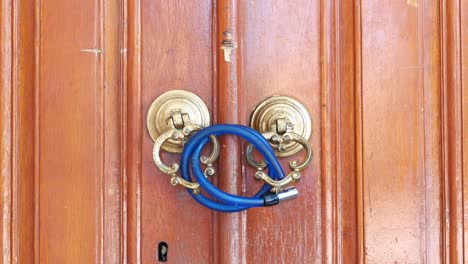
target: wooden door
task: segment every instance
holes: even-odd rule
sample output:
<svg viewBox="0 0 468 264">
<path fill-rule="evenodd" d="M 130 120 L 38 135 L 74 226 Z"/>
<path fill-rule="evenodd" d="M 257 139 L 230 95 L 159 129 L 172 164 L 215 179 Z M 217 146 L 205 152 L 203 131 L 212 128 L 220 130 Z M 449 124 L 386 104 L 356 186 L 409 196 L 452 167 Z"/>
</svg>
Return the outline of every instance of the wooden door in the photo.
<svg viewBox="0 0 468 264">
<path fill-rule="evenodd" d="M 153 0 L 0 0 L 0 132 L 0 187 L 2 263 L 158 263 L 158 243 L 167 242 L 169 263 L 466 263 L 468 188 L 464 176 L 468 168 L 468 87 L 468 0 L 423 1 L 323 0 L 272 1 L 264 0 L 173 1 Z M 313 132 L 310 141 L 314 151 L 313 162 L 297 185 L 301 194 L 298 199 L 275 207 L 230 214 L 213 212 L 197 204 L 183 189 L 170 186 L 168 178 L 156 169 L 151 158 L 152 141 L 146 130 L 145 117 L 150 104 L 159 95 L 171 89 L 184 89 L 198 94 L 208 106 L 214 123 L 246 124 L 255 105 L 270 96 L 279 94 L 295 97 L 307 107 L 313 119 Z M 249 194 L 259 188 L 244 158 L 245 145 L 235 138 L 226 136 L 223 141 L 216 182 L 223 190 L 239 194 Z M 237 45 L 229 63 L 225 61 L 220 47 L 224 31 L 230 31 Z M 167 160 L 178 160 L 178 155 L 164 155 Z"/>
</svg>

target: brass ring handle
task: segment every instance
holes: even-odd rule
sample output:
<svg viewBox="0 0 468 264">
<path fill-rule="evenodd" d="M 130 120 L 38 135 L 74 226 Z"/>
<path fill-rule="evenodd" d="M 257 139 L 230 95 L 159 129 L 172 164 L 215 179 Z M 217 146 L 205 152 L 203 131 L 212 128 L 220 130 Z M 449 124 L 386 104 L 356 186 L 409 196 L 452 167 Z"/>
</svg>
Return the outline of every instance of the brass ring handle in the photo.
<svg viewBox="0 0 468 264">
<path fill-rule="evenodd" d="M 302 170 L 306 168 L 310 163 L 312 159 L 313 152 L 311 147 L 308 141 L 301 136 L 293 132 L 289 132 L 281 135 L 271 132 L 268 133 L 264 133 L 263 136 L 272 143 L 272 147 L 276 150 L 281 152 L 283 147 L 282 144 L 286 143 L 295 142 L 300 144 L 306 151 L 306 156 L 304 160 L 300 163 L 295 160 L 291 161 L 289 165 L 292 170 Z M 253 156 L 253 152 L 254 148 L 253 145 L 249 144 L 246 150 L 246 159 L 250 165 L 258 170 L 260 169 L 264 169 L 267 165 L 264 160 L 260 161 L 256 161 Z M 276 142 L 280 139 L 281 143 Z"/>
<path fill-rule="evenodd" d="M 153 160 L 158 169 L 171 178 L 171 185 L 181 185 L 192 190 L 197 194 L 200 190 L 198 183 L 185 180 L 179 176 L 179 164 L 175 163 L 168 165 L 163 162 L 160 155 L 161 150 L 173 153 L 181 153 L 189 137 L 194 133 L 210 125 L 210 118 L 209 111 L 203 100 L 196 95 L 190 92 L 182 90 L 172 90 L 164 93 L 155 99 L 148 110 L 147 119 L 147 126 L 149 134 L 154 141 L 153 154 Z M 212 152 L 207 156 L 200 156 L 200 162 L 206 166 L 204 173 L 206 177 L 215 175 L 215 170 L 213 164 L 218 157 L 220 148 L 218 140 L 215 136 L 210 136 L 213 146 Z"/>
<path fill-rule="evenodd" d="M 258 161 L 253 157 L 253 152 L 255 147 L 251 144 L 249 144 L 246 149 L 246 159 L 247 161 L 250 165 L 258 170 L 262 170 L 266 168 L 267 164 L 264 160 Z"/>
<path fill-rule="evenodd" d="M 265 173 L 263 171 L 260 171 L 256 172 L 255 177 L 258 180 L 262 180 L 266 182 L 268 184 L 273 187 L 271 191 L 277 193 L 278 193 L 286 189 L 286 186 L 293 182 L 297 181 L 299 180 L 301 176 L 300 172 L 296 171 L 293 171 L 286 176 L 286 177 L 279 181 L 274 180 Z"/>
<path fill-rule="evenodd" d="M 202 129 L 203 127 L 196 125 L 192 124 L 188 124 L 181 129 L 172 129 L 167 131 L 162 134 L 155 140 L 153 150 L 153 159 L 155 164 L 158 168 L 160 170 L 171 177 L 171 184 L 175 186 L 179 184 L 187 188 L 194 190 L 194 194 L 199 192 L 199 184 L 195 182 L 189 182 L 177 175 L 180 166 L 176 163 L 171 164 L 171 166 L 166 165 L 161 159 L 160 154 L 162 146 L 167 140 L 171 139 L 175 141 L 186 141 L 189 136 L 193 133 Z M 214 170 L 212 163 L 218 158 L 219 154 L 219 142 L 215 136 L 209 136 L 213 144 L 213 148 L 211 154 L 207 157 L 204 156 L 200 157 L 200 162 L 208 166 L 205 170 L 205 175 L 210 176 L 214 175 Z"/>
<path fill-rule="evenodd" d="M 262 134 L 264 137 L 271 142 L 273 148 L 278 151 L 285 151 L 284 145 L 293 142 L 299 143 L 305 149 L 306 153 L 305 159 L 299 164 L 295 159 L 288 164 L 293 171 L 287 175 L 284 179 L 278 181 L 273 179 L 267 174 L 263 172 L 267 165 L 264 161 L 256 161 L 253 156 L 254 147 L 250 144 L 247 146 L 246 153 L 246 159 L 249 164 L 257 170 L 255 177 L 258 180 L 262 180 L 272 186 L 274 191 L 278 192 L 284 189 L 285 186 L 300 179 L 302 170 L 306 168 L 311 162 L 313 153 L 312 149 L 308 141 L 301 136 L 293 132 L 288 132 L 282 135 L 272 132 Z"/>
<path fill-rule="evenodd" d="M 213 166 L 213 164 L 218 157 L 220 152 L 220 147 L 219 142 L 215 136 L 210 136 L 213 146 L 213 148 L 209 156 L 201 156 L 200 158 L 200 162 L 206 166 L 204 173 L 206 177 L 215 175 L 215 170 Z"/>
</svg>

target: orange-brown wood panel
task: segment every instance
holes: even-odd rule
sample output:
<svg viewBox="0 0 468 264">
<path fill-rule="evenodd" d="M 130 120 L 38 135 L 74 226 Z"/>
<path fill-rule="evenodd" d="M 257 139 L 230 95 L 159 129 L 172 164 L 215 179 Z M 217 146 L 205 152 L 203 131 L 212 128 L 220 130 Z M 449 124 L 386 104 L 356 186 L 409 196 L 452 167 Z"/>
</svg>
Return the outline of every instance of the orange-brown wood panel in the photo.
<svg viewBox="0 0 468 264">
<path fill-rule="evenodd" d="M 156 245 L 163 240 L 169 244 L 169 263 L 465 263 L 468 250 L 467 206 L 468 188 L 463 174 L 468 168 L 466 149 L 468 145 L 468 5 L 462 0 L 425 1 L 315 0 L 281 1 L 200 0 L 196 1 L 100 0 L 70 1 L 0 0 L 0 190 L 2 263 L 158 263 Z M 310 142 L 314 150 L 313 162 L 298 184 L 300 198 L 275 207 L 230 214 L 212 212 L 196 203 L 183 188 L 172 187 L 167 176 L 158 171 L 152 160 L 152 142 L 146 130 L 146 113 L 151 102 L 160 94 L 171 89 L 184 89 L 198 94 L 211 110 L 214 123 L 237 123 L 247 125 L 251 111 L 263 99 L 280 94 L 294 97 L 306 105 L 312 116 L 313 132 Z M 260 185 L 252 176 L 254 172 L 243 159 L 245 143 L 233 137 L 223 137 L 221 154 L 214 182 L 224 190 L 243 195 L 253 194 Z M 229 29 L 238 45 L 229 62 L 225 61 L 219 45 Z M 166 162 L 177 161 L 180 155 L 163 154 Z"/>
<path fill-rule="evenodd" d="M 239 37 L 238 22 L 240 21 L 239 6 L 239 2 L 234 0 L 221 0 L 215 2 L 216 6 L 216 29 L 213 48 L 213 52 L 216 56 L 216 85 L 217 89 L 215 91 L 216 97 L 214 101 L 216 104 L 216 123 L 222 123 L 245 124 L 245 120 L 243 114 L 245 112 L 244 93 L 244 88 L 240 82 L 239 76 L 241 64 L 238 59 L 238 52 L 234 49 L 230 57 L 230 62 L 226 61 L 222 49 L 222 42 L 226 39 L 225 34 L 230 33 L 235 43 Z M 215 220 L 215 230 L 213 256 L 214 263 L 246 263 L 246 213 L 240 213 L 226 214 L 224 213 L 217 213 Z M 242 193 L 245 180 L 240 170 L 242 167 L 242 147 L 240 139 L 231 135 L 227 135 L 220 138 L 221 149 L 218 164 L 218 176 L 215 180 L 219 188 L 227 192 L 237 194 Z"/>
<path fill-rule="evenodd" d="M 363 113 L 364 191 L 363 195 L 365 210 L 366 260 L 372 263 L 381 263 L 391 259 L 397 259 L 406 262 L 420 262 L 420 203 L 422 202 L 420 194 L 420 179 L 423 174 L 420 161 L 423 142 L 420 132 L 419 114 L 422 109 L 420 100 L 421 92 L 418 80 L 419 69 L 418 50 L 418 8 L 400 1 L 397 5 L 395 2 L 379 3 L 371 1 L 362 1 L 362 21 Z"/>
<path fill-rule="evenodd" d="M 362 31 L 362 117 L 363 184 L 360 196 L 364 203 L 363 220 L 365 255 L 364 260 L 370 263 L 385 263 L 391 261 L 410 263 L 428 262 L 439 263 L 441 256 L 440 247 L 428 247 L 433 240 L 440 241 L 439 181 L 440 177 L 440 149 L 437 145 L 440 139 L 437 130 L 440 110 L 437 97 L 440 80 L 437 68 L 438 59 L 437 40 L 440 36 L 437 29 L 438 24 L 438 5 L 429 3 L 420 5 L 414 1 L 386 2 L 362 1 L 361 25 Z"/>
<path fill-rule="evenodd" d="M 425 142 L 426 128 L 425 117 L 434 118 L 437 123 L 438 103 L 425 102 L 425 93 L 437 94 L 438 75 L 436 70 L 431 72 L 436 74 L 425 75 L 426 62 L 430 72 L 436 60 L 432 59 L 439 51 L 427 49 L 425 45 L 437 45 L 425 36 L 425 32 L 436 33 L 433 28 L 437 26 L 437 19 L 427 20 L 424 16 L 437 14 L 437 9 L 431 9 L 431 4 L 419 6 L 404 2 L 385 2 L 362 1 L 362 71 L 363 185 L 362 196 L 364 209 L 365 260 L 371 263 L 384 263 L 390 260 L 407 263 L 431 261 L 436 263 L 440 258 L 440 251 L 437 247 L 426 253 L 426 247 L 429 229 L 427 225 L 440 217 L 440 212 L 434 209 L 429 210 L 432 203 L 439 195 L 440 170 L 425 170 L 426 149 L 440 152 L 439 148 L 431 149 L 431 141 Z M 429 135 L 428 139 L 437 141 L 438 137 Z M 440 159 L 431 158 L 429 162 L 440 162 Z M 439 229 L 435 226 L 436 233 Z M 441 238 L 436 235 L 435 239 Z"/>
<path fill-rule="evenodd" d="M 160 172 L 154 164 L 152 157 L 153 143 L 146 129 L 146 113 L 153 100 L 162 93 L 169 90 L 180 89 L 191 91 L 199 95 L 211 110 L 213 85 L 212 38 L 212 1 L 141 1 L 141 35 L 142 39 L 141 48 L 141 108 L 127 109 L 132 114 L 140 110 L 141 145 L 133 142 L 129 142 L 130 148 L 141 148 L 142 153 L 141 180 L 141 233 L 141 256 L 143 263 L 153 263 L 157 261 L 157 243 L 164 241 L 168 243 L 168 259 L 173 263 L 210 263 L 212 253 L 212 212 L 196 203 L 184 188 L 175 187 L 171 186 L 168 176 Z M 180 155 L 176 154 L 163 155 L 163 160 L 170 162 L 177 161 Z"/>
<path fill-rule="evenodd" d="M 321 208 L 321 180 L 320 176 L 321 164 L 321 115 L 321 106 L 320 65 L 320 26 L 321 10 L 319 1 L 304 0 L 300 1 L 244 1 L 240 7 L 239 28 L 240 33 L 238 59 L 240 63 L 239 86 L 245 98 L 242 107 L 246 109 L 243 121 L 247 122 L 253 108 L 263 100 L 273 95 L 286 95 L 297 99 L 307 107 L 312 118 L 313 133 L 310 140 L 314 153 L 313 161 L 297 185 L 300 195 L 298 199 L 275 207 L 251 210 L 247 212 L 246 254 L 248 263 L 270 262 L 275 263 L 319 263 L 321 258 Z M 254 171 L 246 164 L 247 168 L 245 178 L 245 190 L 250 194 L 259 189 L 259 183 L 252 177 Z M 289 158 L 282 160 L 283 167 L 287 168 Z M 302 155 L 297 155 L 294 159 L 300 159 Z"/>
<path fill-rule="evenodd" d="M 37 257 L 41 263 L 89 263 L 98 262 L 102 259 L 103 231 L 103 219 L 104 143 L 103 139 L 104 133 L 103 117 L 104 111 L 104 87 L 102 83 L 102 49 L 99 38 L 100 26 L 100 8 L 96 1 L 37 1 L 39 20 L 37 26 L 38 63 L 36 70 L 38 81 L 36 85 L 37 97 L 36 113 L 38 125 L 37 142 L 37 194 L 38 248 Z"/>
</svg>

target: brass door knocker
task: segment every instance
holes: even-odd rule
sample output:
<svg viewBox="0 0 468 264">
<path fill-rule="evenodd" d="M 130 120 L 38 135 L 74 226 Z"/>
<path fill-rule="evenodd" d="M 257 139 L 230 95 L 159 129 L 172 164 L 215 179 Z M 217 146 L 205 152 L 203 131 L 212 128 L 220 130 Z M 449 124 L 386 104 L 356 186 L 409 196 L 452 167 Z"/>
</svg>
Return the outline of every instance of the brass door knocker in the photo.
<svg viewBox="0 0 468 264">
<path fill-rule="evenodd" d="M 199 183 L 186 181 L 178 175 L 179 168 L 179 164 L 174 163 L 169 166 L 162 161 L 160 154 L 161 149 L 173 153 L 181 153 L 184 145 L 190 136 L 204 127 L 210 125 L 210 118 L 208 110 L 205 104 L 199 97 L 192 93 L 180 90 L 172 90 L 161 95 L 151 104 L 147 117 L 147 128 L 154 142 L 153 153 L 153 159 L 155 164 L 162 172 L 171 177 L 170 181 L 173 186 L 181 185 L 187 188 L 192 189 L 194 193 L 200 192 Z M 200 162 L 206 166 L 204 173 L 207 177 L 216 174 L 212 163 L 218 158 L 219 152 L 219 142 L 215 136 L 210 136 L 213 144 L 213 149 L 210 156 L 200 156 Z"/>
<path fill-rule="evenodd" d="M 149 109 L 147 117 L 147 125 L 149 133 L 154 142 L 153 153 L 153 160 L 158 169 L 170 177 L 170 183 L 175 186 L 180 185 L 186 188 L 193 198 L 203 205 L 211 209 L 224 212 L 236 212 L 255 207 L 272 206 L 284 201 L 298 197 L 298 190 L 290 184 L 300 179 L 302 171 L 310 164 L 312 157 L 312 150 L 308 142 L 311 131 L 311 119 L 305 107 L 294 99 L 284 96 L 273 97 L 262 102 L 253 112 L 251 120 L 251 127 L 233 124 L 219 124 L 210 126 L 210 117 L 207 107 L 199 97 L 192 93 L 180 90 L 173 90 L 163 94 L 154 101 Z M 247 148 L 246 157 L 249 164 L 256 168 L 255 179 L 264 181 L 263 187 L 252 197 L 246 197 L 227 193 L 219 189 L 207 178 L 216 174 L 213 164 L 218 157 L 220 146 L 216 136 L 233 135 L 246 139 L 250 144 Z M 291 161 L 289 165 L 292 170 L 288 175 L 285 174 L 277 157 L 291 157 L 303 148 L 306 152 L 305 158 L 303 162 Z M 180 162 L 168 165 L 161 160 L 161 150 L 173 153 L 181 153 Z M 256 161 L 253 157 L 254 146 L 265 158 L 261 161 Z M 202 152 L 205 146 L 211 142 L 213 151 L 207 156 L 203 156 Z"/>
<path fill-rule="evenodd" d="M 273 187 L 273 191 L 277 193 L 285 189 L 291 183 L 299 180 L 301 176 L 301 172 L 311 163 L 313 152 L 308 140 L 312 131 L 312 122 L 309 114 L 305 107 L 295 99 L 285 96 L 274 96 L 264 101 L 257 106 L 252 114 L 250 122 L 250 126 L 260 132 L 268 140 L 275 151 L 276 157 L 289 157 L 294 155 L 302 149 L 304 149 L 306 153 L 304 160 L 299 163 L 295 160 L 291 161 L 289 164 L 291 171 L 286 178 L 278 181 L 273 179 L 263 171 L 267 165 L 264 161 L 256 161 L 253 156 L 254 147 L 250 144 L 246 148 L 246 159 L 249 164 L 257 170 L 255 177 L 258 180 L 263 180 Z"/>
</svg>

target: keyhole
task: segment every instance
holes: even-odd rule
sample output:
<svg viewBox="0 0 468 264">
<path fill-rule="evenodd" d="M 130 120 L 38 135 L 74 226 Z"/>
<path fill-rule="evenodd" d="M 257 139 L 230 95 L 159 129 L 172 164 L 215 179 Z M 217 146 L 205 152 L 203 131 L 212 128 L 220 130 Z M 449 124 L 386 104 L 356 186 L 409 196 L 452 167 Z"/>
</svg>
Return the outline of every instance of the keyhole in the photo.
<svg viewBox="0 0 468 264">
<path fill-rule="evenodd" d="M 158 244 L 158 261 L 161 262 L 167 262 L 168 248 L 168 244 L 165 242 L 163 241 Z"/>
</svg>

